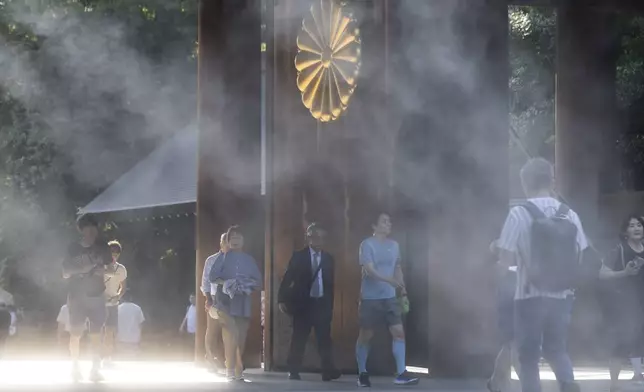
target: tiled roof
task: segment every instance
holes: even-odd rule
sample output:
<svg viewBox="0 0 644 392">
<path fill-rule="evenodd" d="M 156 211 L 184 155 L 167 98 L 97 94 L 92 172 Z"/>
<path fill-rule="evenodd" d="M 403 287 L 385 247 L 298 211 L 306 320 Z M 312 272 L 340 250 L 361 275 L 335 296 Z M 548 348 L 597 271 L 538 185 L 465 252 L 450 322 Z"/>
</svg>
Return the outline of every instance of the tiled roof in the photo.
<svg viewBox="0 0 644 392">
<path fill-rule="evenodd" d="M 123 211 L 190 203 L 196 203 L 197 185 L 197 149 L 198 133 L 195 126 L 181 131 L 122 176 L 86 206 L 80 209 L 79 213 L 99 213 Z"/>
</svg>

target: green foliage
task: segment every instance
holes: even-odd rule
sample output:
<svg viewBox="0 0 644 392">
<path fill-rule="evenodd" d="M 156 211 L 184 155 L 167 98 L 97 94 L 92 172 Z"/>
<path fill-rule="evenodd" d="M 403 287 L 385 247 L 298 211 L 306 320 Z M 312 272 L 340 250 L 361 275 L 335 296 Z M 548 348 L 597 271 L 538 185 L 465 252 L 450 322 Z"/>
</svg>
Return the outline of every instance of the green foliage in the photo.
<svg viewBox="0 0 644 392">
<path fill-rule="evenodd" d="M 556 65 L 556 43 L 555 39 L 556 23 L 556 17 L 553 8 L 519 7 L 510 7 L 510 58 L 511 74 L 509 83 L 511 124 L 523 140 L 526 147 L 531 155 L 538 155 L 543 152 L 544 144 L 549 143 L 554 132 L 554 77 Z"/>
<path fill-rule="evenodd" d="M 510 32 L 510 46 L 509 57 L 511 73 L 509 83 L 510 107 L 510 125 L 513 130 L 510 139 L 511 197 L 520 197 L 522 193 L 518 176 L 519 169 L 527 159 L 527 155 L 551 158 L 554 152 L 554 108 L 556 56 L 556 15 L 553 8 L 543 7 L 526 7 L 510 6 L 509 10 Z"/>
<path fill-rule="evenodd" d="M 510 30 L 510 52 L 511 76 L 509 84 L 510 90 L 510 123 L 520 140 L 512 139 L 510 146 L 511 176 L 514 197 L 520 195 L 517 171 L 527 157 L 523 147 L 532 156 L 538 155 L 554 159 L 554 143 L 555 123 L 554 114 L 556 59 L 556 10 L 551 7 L 521 7 L 513 6 L 509 8 Z M 638 179 L 644 167 L 644 138 L 640 135 L 644 125 L 643 107 L 644 103 L 644 18 L 623 13 L 616 15 L 615 27 L 618 37 L 619 53 L 615 70 L 617 103 L 622 115 L 623 124 L 627 124 L 627 129 L 620 131 L 621 124 L 615 124 L 615 147 L 623 163 L 621 178 L 615 181 L 620 188 L 637 189 L 644 187 L 644 181 Z"/>
<path fill-rule="evenodd" d="M 194 87 L 177 80 L 168 80 L 168 74 L 175 73 L 196 81 L 196 57 L 197 1 L 187 0 L 2 0 L 0 5 L 0 280 L 11 282 L 7 275 L 24 274 L 38 264 L 59 265 L 56 261 L 43 258 L 41 246 L 48 242 L 64 246 L 75 234 L 74 225 L 75 211 L 151 150 L 163 134 L 150 136 L 139 106 L 121 91 L 99 91 L 93 95 L 81 92 L 74 95 L 68 92 L 76 87 L 60 76 L 65 73 L 65 59 L 57 58 L 56 45 L 78 45 L 88 28 L 106 28 L 106 54 L 117 44 L 120 51 L 128 51 L 141 65 L 152 82 L 151 91 L 168 92 L 170 102 L 174 96 L 186 97 L 186 91 L 196 91 Z M 182 112 L 177 109 L 177 124 L 193 119 L 196 105 L 188 99 L 177 99 L 177 107 L 185 107 Z M 91 180 L 78 175 L 78 168 L 90 165 L 92 158 L 99 162 Z M 93 121 L 79 122 L 77 113 L 85 113 L 107 112 Z M 79 157 L 79 142 L 97 145 L 96 150 Z M 50 278 L 59 280 L 60 271 L 53 267 Z M 64 41 L 55 35 L 66 33 Z M 114 36 L 119 39 L 116 43 L 108 39 Z M 98 73 L 97 83 L 104 83 Z M 28 269 L 22 261 L 30 261 Z M 102 32 L 88 31 L 97 36 Z M 54 284 L 41 282 L 46 287 Z M 50 252 L 55 259 L 56 250 Z"/>
<path fill-rule="evenodd" d="M 644 96 L 644 17 L 623 17 L 619 21 L 619 27 L 621 38 L 621 54 L 617 60 L 616 77 L 618 102 L 622 108 L 628 109 L 638 100 Z"/>
</svg>

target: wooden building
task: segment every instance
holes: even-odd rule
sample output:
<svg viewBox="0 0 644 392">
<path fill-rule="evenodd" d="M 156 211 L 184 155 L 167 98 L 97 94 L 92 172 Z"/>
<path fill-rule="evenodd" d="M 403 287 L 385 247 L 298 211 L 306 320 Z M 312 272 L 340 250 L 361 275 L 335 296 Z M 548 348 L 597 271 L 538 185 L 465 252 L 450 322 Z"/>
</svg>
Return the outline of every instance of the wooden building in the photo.
<svg viewBox="0 0 644 392">
<path fill-rule="evenodd" d="M 246 351 L 248 365 L 258 364 L 263 350 L 266 370 L 284 369 L 290 336 L 289 319 L 277 310 L 276 291 L 292 251 L 303 245 L 303 229 L 308 222 L 318 220 L 330 230 L 329 249 L 338 261 L 333 334 L 338 367 L 355 370 L 354 345 L 358 330 L 357 315 L 360 278 L 357 251 L 360 241 L 370 235 L 372 217 L 384 207 L 392 212 L 395 235 L 402 245 L 412 308 L 407 325 L 408 352 L 412 365 L 429 367 L 433 374 L 460 376 L 488 371 L 495 350 L 494 275 L 484 255 L 490 241 L 497 236 L 508 207 L 508 0 L 358 0 L 333 3 L 328 0 L 200 0 L 199 23 L 199 164 L 197 200 L 197 276 L 206 257 L 217 249 L 219 234 L 231 223 L 241 223 L 250 233 L 247 241 L 265 273 L 266 315 L 263 340 L 259 323 L 259 297 Z M 615 118 L 615 38 L 611 23 L 615 11 L 644 12 L 644 2 L 623 0 L 513 0 L 511 4 L 555 6 L 558 14 L 556 105 L 556 168 L 559 190 L 583 218 L 589 233 L 597 229 L 600 173 L 612 168 L 604 146 Z M 315 352 L 308 350 L 307 366 L 318 367 Z M 199 303 L 201 333 L 206 317 Z M 197 358 L 203 357 L 201 340 L 197 342 Z M 321 46 L 315 59 L 312 44 Z"/>
</svg>

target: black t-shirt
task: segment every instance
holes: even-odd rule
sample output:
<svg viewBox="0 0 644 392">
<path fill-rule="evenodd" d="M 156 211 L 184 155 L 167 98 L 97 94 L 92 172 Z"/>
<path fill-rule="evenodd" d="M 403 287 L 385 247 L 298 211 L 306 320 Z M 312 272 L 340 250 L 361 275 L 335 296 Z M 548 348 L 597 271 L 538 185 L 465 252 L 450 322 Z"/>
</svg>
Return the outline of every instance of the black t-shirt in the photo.
<svg viewBox="0 0 644 392">
<path fill-rule="evenodd" d="M 93 245 L 89 247 L 85 247 L 78 243 L 72 244 L 68 249 L 68 255 L 64 262 L 64 267 L 74 269 L 89 265 L 93 265 L 100 268 L 111 263 L 112 259 L 110 249 L 106 242 L 97 239 Z M 68 292 L 70 297 L 97 297 L 102 296 L 105 290 L 104 275 L 93 270 L 87 273 L 71 275 L 68 279 Z"/>
<path fill-rule="evenodd" d="M 613 287 L 615 292 L 621 294 L 617 300 L 621 302 L 628 302 L 626 303 L 636 302 L 644 304 L 644 268 L 641 268 L 637 275 L 624 277 L 610 282 Z M 606 263 L 607 267 L 614 271 L 620 271 L 624 270 L 627 264 L 638 257 L 644 258 L 644 251 L 639 253 L 635 251 L 627 244 L 622 244 L 621 249 L 619 246 L 608 259 Z"/>
</svg>

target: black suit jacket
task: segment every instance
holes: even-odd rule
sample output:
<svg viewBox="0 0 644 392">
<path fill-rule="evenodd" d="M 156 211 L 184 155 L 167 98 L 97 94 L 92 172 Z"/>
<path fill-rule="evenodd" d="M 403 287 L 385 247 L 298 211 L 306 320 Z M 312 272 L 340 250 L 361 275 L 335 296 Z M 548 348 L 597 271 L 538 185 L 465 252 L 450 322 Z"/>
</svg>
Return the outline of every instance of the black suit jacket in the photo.
<svg viewBox="0 0 644 392">
<path fill-rule="evenodd" d="M 278 293 L 278 302 L 290 305 L 295 305 L 293 309 L 288 310 L 293 313 L 301 313 L 305 311 L 311 303 L 310 290 L 313 274 L 310 250 L 311 248 L 307 247 L 299 251 L 294 252 L 291 258 L 287 269 L 280 285 Z M 325 309 L 331 314 L 333 308 L 334 296 L 334 258 L 328 253 L 322 250 L 321 255 L 321 269 L 323 285 L 323 293 L 322 302 Z"/>
</svg>

